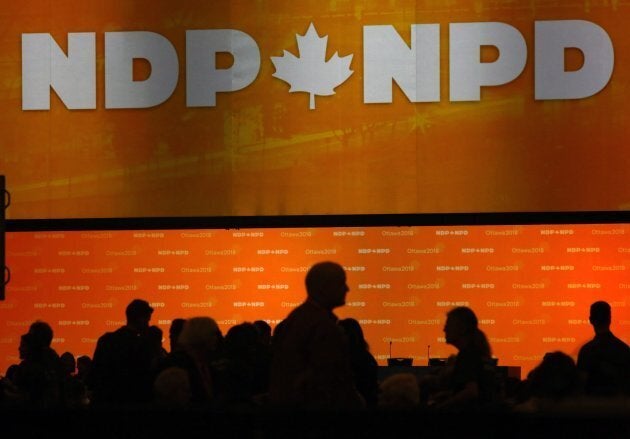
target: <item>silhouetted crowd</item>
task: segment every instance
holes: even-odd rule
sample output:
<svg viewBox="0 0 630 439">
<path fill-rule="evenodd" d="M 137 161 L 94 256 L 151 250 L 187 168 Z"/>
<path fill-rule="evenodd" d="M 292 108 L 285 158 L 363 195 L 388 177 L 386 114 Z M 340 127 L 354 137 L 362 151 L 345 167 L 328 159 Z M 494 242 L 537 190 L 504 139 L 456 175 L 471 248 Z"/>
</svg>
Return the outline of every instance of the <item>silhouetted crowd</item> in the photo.
<svg viewBox="0 0 630 439">
<path fill-rule="evenodd" d="M 457 307 L 447 312 L 444 330 L 446 342 L 458 350 L 444 365 L 421 377 L 407 372 L 396 373 L 380 380 L 377 363 L 370 351 L 359 322 L 351 318 L 339 320 L 332 311 L 344 304 L 349 289 L 343 267 L 333 261 L 312 265 L 305 278 L 307 298 L 273 330 L 265 321 L 246 322 L 233 326 L 223 335 L 214 319 L 207 316 L 173 319 L 169 331 L 169 350 L 164 347 L 162 329 L 150 324 L 153 310 L 146 300 L 136 299 L 127 304 L 125 325 L 99 337 L 93 356 L 76 357 L 68 351 L 59 355 L 51 346 L 54 330 L 44 321 L 35 321 L 21 338 L 19 348 L 20 363 L 10 366 L 1 381 L 0 400 L 2 407 L 37 408 L 139 407 L 177 409 L 197 408 L 247 410 L 262 408 L 321 410 L 424 410 L 437 412 L 477 412 L 488 411 L 533 413 L 563 406 L 570 407 L 580 401 L 624 401 L 630 394 L 630 348 L 610 331 L 611 309 L 608 303 L 599 300 L 591 305 L 589 318 L 595 333 L 594 338 L 581 347 L 576 363 L 569 355 L 559 351 L 546 353 L 538 366 L 523 380 L 505 377 L 500 374 L 488 340 L 479 327 L 475 313 L 469 307 Z"/>
</svg>

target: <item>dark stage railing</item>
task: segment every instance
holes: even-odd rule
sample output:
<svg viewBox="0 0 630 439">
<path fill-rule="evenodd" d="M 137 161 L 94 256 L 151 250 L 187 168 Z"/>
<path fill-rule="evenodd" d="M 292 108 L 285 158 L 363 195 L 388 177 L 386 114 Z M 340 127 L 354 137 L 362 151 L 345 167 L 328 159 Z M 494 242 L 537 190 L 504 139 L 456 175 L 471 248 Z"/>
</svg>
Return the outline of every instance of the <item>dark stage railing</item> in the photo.
<svg viewBox="0 0 630 439">
<path fill-rule="evenodd" d="M 79 218 L 41 219 L 7 219 L 5 229 L 9 232 L 32 231 L 114 230 L 224 229 L 259 228 L 280 228 L 327 227 L 428 226 L 507 225 L 566 224 L 599 224 L 630 223 L 630 211 L 611 211 L 538 212 L 459 213 L 432 213 L 325 215 L 240 216 L 182 217 Z"/>
</svg>

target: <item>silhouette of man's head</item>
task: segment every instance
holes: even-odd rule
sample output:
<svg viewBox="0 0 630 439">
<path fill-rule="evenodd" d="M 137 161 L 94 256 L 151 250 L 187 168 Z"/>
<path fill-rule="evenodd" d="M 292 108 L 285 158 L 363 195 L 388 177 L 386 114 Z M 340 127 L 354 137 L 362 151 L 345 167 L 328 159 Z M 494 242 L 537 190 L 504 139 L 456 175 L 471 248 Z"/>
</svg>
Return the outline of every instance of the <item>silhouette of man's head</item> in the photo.
<svg viewBox="0 0 630 439">
<path fill-rule="evenodd" d="M 49 324 L 41 320 L 37 320 L 30 325 L 28 332 L 33 335 L 33 342 L 37 347 L 43 348 L 50 347 L 53 339 L 53 330 Z"/>
<path fill-rule="evenodd" d="M 130 302 L 126 308 L 126 312 L 127 324 L 137 329 L 148 329 L 153 309 L 146 300 L 139 299 L 135 299 Z"/>
<path fill-rule="evenodd" d="M 589 320 L 591 324 L 597 327 L 606 327 L 610 325 L 611 321 L 611 307 L 607 302 L 603 301 L 598 301 L 593 303 L 590 307 L 590 311 Z"/>
<path fill-rule="evenodd" d="M 346 282 L 346 275 L 342 266 L 334 262 L 325 261 L 315 264 L 309 270 L 305 279 L 306 288 L 308 297 L 327 309 L 331 310 L 345 304 L 345 299 L 349 289 Z"/>
</svg>

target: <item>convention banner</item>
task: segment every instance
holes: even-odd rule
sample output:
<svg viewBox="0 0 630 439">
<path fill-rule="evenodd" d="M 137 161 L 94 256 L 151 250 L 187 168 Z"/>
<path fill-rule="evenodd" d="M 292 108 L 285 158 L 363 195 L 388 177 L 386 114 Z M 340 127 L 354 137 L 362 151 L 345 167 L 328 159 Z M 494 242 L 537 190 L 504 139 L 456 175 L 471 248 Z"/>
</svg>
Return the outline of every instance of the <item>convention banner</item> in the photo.
<svg viewBox="0 0 630 439">
<path fill-rule="evenodd" d="M 8 219 L 263 215 L 624 210 L 630 205 L 630 175 L 628 169 L 630 38 L 627 29 L 628 4 L 620 1 L 535 0 L 524 2 L 485 0 L 396 0 L 376 1 L 344 0 L 136 1 L 28 0 L 4 4 L 0 13 L 0 112 L 0 169 L 14 198 Z"/>
</svg>

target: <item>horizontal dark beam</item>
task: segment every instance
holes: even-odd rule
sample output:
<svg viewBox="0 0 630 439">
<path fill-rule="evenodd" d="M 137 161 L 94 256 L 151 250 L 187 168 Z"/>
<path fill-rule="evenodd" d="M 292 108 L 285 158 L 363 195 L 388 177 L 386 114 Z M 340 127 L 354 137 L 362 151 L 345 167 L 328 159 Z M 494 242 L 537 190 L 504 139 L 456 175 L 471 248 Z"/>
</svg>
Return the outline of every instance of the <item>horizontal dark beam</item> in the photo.
<svg viewBox="0 0 630 439">
<path fill-rule="evenodd" d="M 6 221 L 6 230 L 10 232 L 29 231 L 113 230 L 228 229 L 257 228 L 348 227 L 395 226 L 421 226 L 508 225 L 549 224 L 585 224 L 630 223 L 630 211 L 586 211 L 582 212 L 514 212 L 492 213 L 458 213 L 384 214 L 348 215 L 298 215 L 276 216 L 229 216 L 207 217 L 143 217 L 121 218 L 77 218 L 55 219 L 12 219 Z"/>
</svg>

